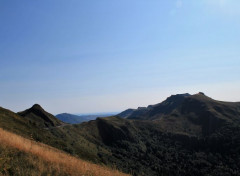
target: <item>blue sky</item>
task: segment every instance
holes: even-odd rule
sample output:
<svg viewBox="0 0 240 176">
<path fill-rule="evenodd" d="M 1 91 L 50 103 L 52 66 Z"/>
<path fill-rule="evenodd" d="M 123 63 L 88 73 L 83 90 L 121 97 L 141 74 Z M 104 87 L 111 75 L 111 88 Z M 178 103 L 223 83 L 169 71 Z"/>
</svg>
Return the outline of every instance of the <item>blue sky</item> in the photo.
<svg viewBox="0 0 240 176">
<path fill-rule="evenodd" d="M 54 114 L 63 112 L 76 113 L 88 113 L 121 111 L 127 108 L 134 108 L 160 102 L 172 94 L 189 92 L 193 94 L 202 91 L 206 94 L 216 99 L 228 101 L 240 101 L 240 51 L 239 47 L 240 41 L 240 0 L 201 0 L 197 1 L 179 0 L 101 0 L 35 0 L 0 0 L 0 106 L 18 111 L 28 108 L 35 103 L 39 103 L 47 110 Z"/>
</svg>

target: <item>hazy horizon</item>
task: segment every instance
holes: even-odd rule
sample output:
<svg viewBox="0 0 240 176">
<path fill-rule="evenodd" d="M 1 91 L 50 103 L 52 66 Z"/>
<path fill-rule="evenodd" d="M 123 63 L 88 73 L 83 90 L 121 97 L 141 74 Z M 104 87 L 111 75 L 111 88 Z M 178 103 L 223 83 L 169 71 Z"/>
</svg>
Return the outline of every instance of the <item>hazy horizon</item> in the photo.
<svg viewBox="0 0 240 176">
<path fill-rule="evenodd" d="M 49 112 L 55 114 L 66 112 L 74 114 L 79 113 L 120 112 L 128 108 L 135 108 L 161 102 L 169 96 L 173 94 L 187 93 L 194 94 L 200 91 L 212 98 L 224 101 L 240 101 L 240 52 L 239 48 L 240 38 L 240 24 L 239 20 L 240 14 L 240 1 L 234 0 L 208 0 L 192 1 L 182 0 L 158 1 L 154 0 L 150 1 L 139 0 L 127 1 L 106 0 L 102 1 L 90 0 L 81 1 L 71 0 L 36 1 L 24 0 L 20 1 L 14 0 L 10 1 L 2 0 L 0 4 L 0 62 L 0 106 L 10 109 L 16 112 L 24 110 L 37 103 Z"/>
</svg>

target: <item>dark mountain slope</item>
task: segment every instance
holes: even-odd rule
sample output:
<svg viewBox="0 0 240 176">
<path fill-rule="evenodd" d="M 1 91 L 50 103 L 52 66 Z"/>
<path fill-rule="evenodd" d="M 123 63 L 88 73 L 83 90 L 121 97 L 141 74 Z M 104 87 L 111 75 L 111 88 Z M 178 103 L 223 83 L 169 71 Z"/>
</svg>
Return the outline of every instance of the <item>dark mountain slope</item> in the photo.
<svg viewBox="0 0 240 176">
<path fill-rule="evenodd" d="M 28 119 L 30 123 L 34 124 L 35 126 L 42 127 L 54 127 L 58 126 L 63 125 L 63 122 L 57 119 L 56 117 L 49 113 L 44 110 L 40 105 L 36 104 L 31 107 L 31 108 L 24 111 L 18 113 L 18 114 L 26 119 Z"/>
<path fill-rule="evenodd" d="M 174 132 L 186 132 L 186 133 L 200 136 L 204 136 L 209 135 L 224 126 L 231 124 L 231 125 L 240 124 L 240 103 L 224 102 L 214 100 L 208 97 L 201 93 L 186 97 L 182 103 L 177 106 L 170 114 L 164 115 L 158 120 L 161 124 L 162 128 L 163 129 Z"/>
<path fill-rule="evenodd" d="M 117 115 L 118 116 L 122 118 L 127 118 L 136 110 L 134 109 L 128 109 L 122 112 Z"/>
<path fill-rule="evenodd" d="M 170 113 L 178 106 L 183 102 L 186 97 L 190 96 L 190 94 L 179 94 L 168 97 L 164 102 L 154 105 L 150 105 L 147 107 L 139 107 L 139 108 L 135 110 L 131 109 L 125 111 L 119 114 L 120 117 L 125 118 L 131 119 L 148 120 L 152 120 L 161 118 L 164 115 L 166 115 Z"/>
<path fill-rule="evenodd" d="M 217 101 L 210 98 L 204 95 L 200 94 L 196 94 L 196 95 L 190 97 L 186 99 L 179 109 L 180 114 L 179 115 L 185 116 L 191 121 L 196 124 L 202 125 L 201 126 L 203 135 L 208 135 L 212 133 L 216 130 L 228 124 L 232 124 L 232 125 L 240 123 L 240 103 L 234 103 Z"/>
<path fill-rule="evenodd" d="M 165 131 L 159 121 L 131 120 L 113 117 L 111 118 L 100 118 L 95 121 L 84 123 L 76 126 L 82 135 L 89 141 L 103 147 L 104 150 L 98 150 L 98 155 L 102 162 L 107 164 L 116 163 L 116 166 L 126 172 L 132 171 L 133 175 L 194 175 L 198 176 L 209 175 L 231 175 L 239 175 L 240 154 L 240 128 L 239 124 L 234 125 L 230 124 L 227 124 L 214 132 L 210 135 L 203 136 L 198 134 L 193 135 L 185 133 L 173 131 Z"/>
<path fill-rule="evenodd" d="M 177 99 L 173 96 L 166 101 L 168 105 L 174 104 L 171 112 L 166 110 L 167 113 L 161 115 L 161 117 L 156 119 L 148 116 L 150 120 L 132 120 L 113 117 L 111 118 L 100 119 L 87 123 L 76 126 L 82 131 L 89 131 L 86 138 L 90 141 L 104 147 L 107 151 L 111 151 L 111 155 L 98 151 L 98 154 L 104 163 L 117 163 L 117 166 L 126 171 L 132 170 L 137 175 L 231 175 L 239 175 L 240 154 L 240 114 L 239 116 L 240 103 L 234 103 L 217 101 L 210 98 L 201 93 Z M 155 114 L 149 110 L 147 114 Z M 159 105 L 161 113 L 162 105 Z M 153 108 L 155 111 L 160 112 Z"/>
<path fill-rule="evenodd" d="M 87 132 L 87 138 L 95 143 L 102 143 L 108 145 L 114 144 L 116 142 L 120 140 L 127 140 L 134 141 L 136 136 L 134 135 L 138 132 L 133 130 L 135 130 L 135 128 L 131 120 L 125 120 L 118 117 L 108 117 L 106 118 L 97 118 L 96 120 L 88 122 L 85 122 L 81 124 L 77 125 L 74 126 L 81 130 L 81 132 L 79 133 L 86 134 Z"/>
<path fill-rule="evenodd" d="M 162 130 L 166 132 L 185 133 L 198 136 L 210 134 L 220 127 L 230 123 L 233 124 L 240 123 L 240 103 L 226 102 L 217 101 L 205 96 L 202 92 L 194 95 L 184 94 L 180 94 L 171 96 L 161 103 L 155 105 L 151 105 L 146 108 L 140 108 L 136 110 L 127 110 L 119 114 L 120 117 L 125 117 L 129 119 L 143 120 L 158 121 Z M 127 114 L 126 116 L 123 114 Z"/>
<path fill-rule="evenodd" d="M 71 125 L 54 128 L 45 128 L 35 126 L 26 119 L 15 114 L 24 124 L 21 128 L 28 127 L 34 131 L 33 138 L 56 147 L 65 151 L 96 163 L 103 163 L 107 165 L 114 165 L 118 168 L 133 175 L 163 175 L 170 176 L 181 175 L 188 176 L 192 175 L 199 176 L 210 175 L 214 176 L 223 175 L 233 175 L 238 176 L 240 172 L 240 128 L 239 115 L 240 103 L 234 103 L 217 101 L 210 98 L 201 93 L 201 94 L 182 96 L 177 95 L 177 97 L 172 96 L 166 100 L 164 104 L 160 104 L 153 106 L 149 106 L 146 116 L 137 120 L 131 119 L 125 119 L 117 117 L 99 118 L 95 120 L 75 125 Z M 16 122 L 10 119 L 11 123 Z M 162 107 L 166 107 L 165 111 Z M 19 128 L 17 124 L 15 127 Z"/>
</svg>

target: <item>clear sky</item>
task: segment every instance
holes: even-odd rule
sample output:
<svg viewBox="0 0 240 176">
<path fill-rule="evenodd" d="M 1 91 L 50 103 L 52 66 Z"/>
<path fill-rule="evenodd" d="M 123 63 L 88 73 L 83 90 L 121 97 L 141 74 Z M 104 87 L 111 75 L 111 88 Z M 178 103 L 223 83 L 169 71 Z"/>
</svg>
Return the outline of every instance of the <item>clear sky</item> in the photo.
<svg viewBox="0 0 240 176">
<path fill-rule="evenodd" d="M 192 94 L 202 91 L 207 95 L 219 100 L 234 101 L 240 101 L 240 0 L 234 0 L 49 0 L 0 0 L 0 106 L 16 111 L 20 111 L 30 107 L 35 103 L 42 105 L 46 110 L 54 114 L 63 112 L 76 113 L 88 113 L 121 111 L 127 108 L 134 108 L 160 102 L 172 94 L 183 93 L 187 92 Z"/>
</svg>

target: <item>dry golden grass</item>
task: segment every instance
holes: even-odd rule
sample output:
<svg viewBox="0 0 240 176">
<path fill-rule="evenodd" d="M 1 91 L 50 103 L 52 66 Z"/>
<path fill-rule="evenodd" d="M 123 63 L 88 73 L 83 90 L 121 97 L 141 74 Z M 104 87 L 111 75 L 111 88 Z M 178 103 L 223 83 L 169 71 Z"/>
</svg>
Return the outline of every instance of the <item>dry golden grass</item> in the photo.
<svg viewBox="0 0 240 176">
<path fill-rule="evenodd" d="M 32 140 L 27 139 L 17 135 L 4 130 L 0 128 L 0 144 L 4 144 L 6 146 L 17 149 L 31 155 L 35 156 L 41 160 L 48 163 L 47 166 L 50 169 L 57 170 L 56 174 L 59 175 L 60 172 L 61 175 L 84 176 L 126 176 L 127 174 L 120 173 L 119 171 L 105 167 L 106 166 L 101 166 L 84 161 L 71 156 L 61 151 L 41 143 L 38 143 Z M 40 162 L 35 163 L 32 160 L 33 164 L 37 164 L 40 171 L 47 168 Z"/>
</svg>

